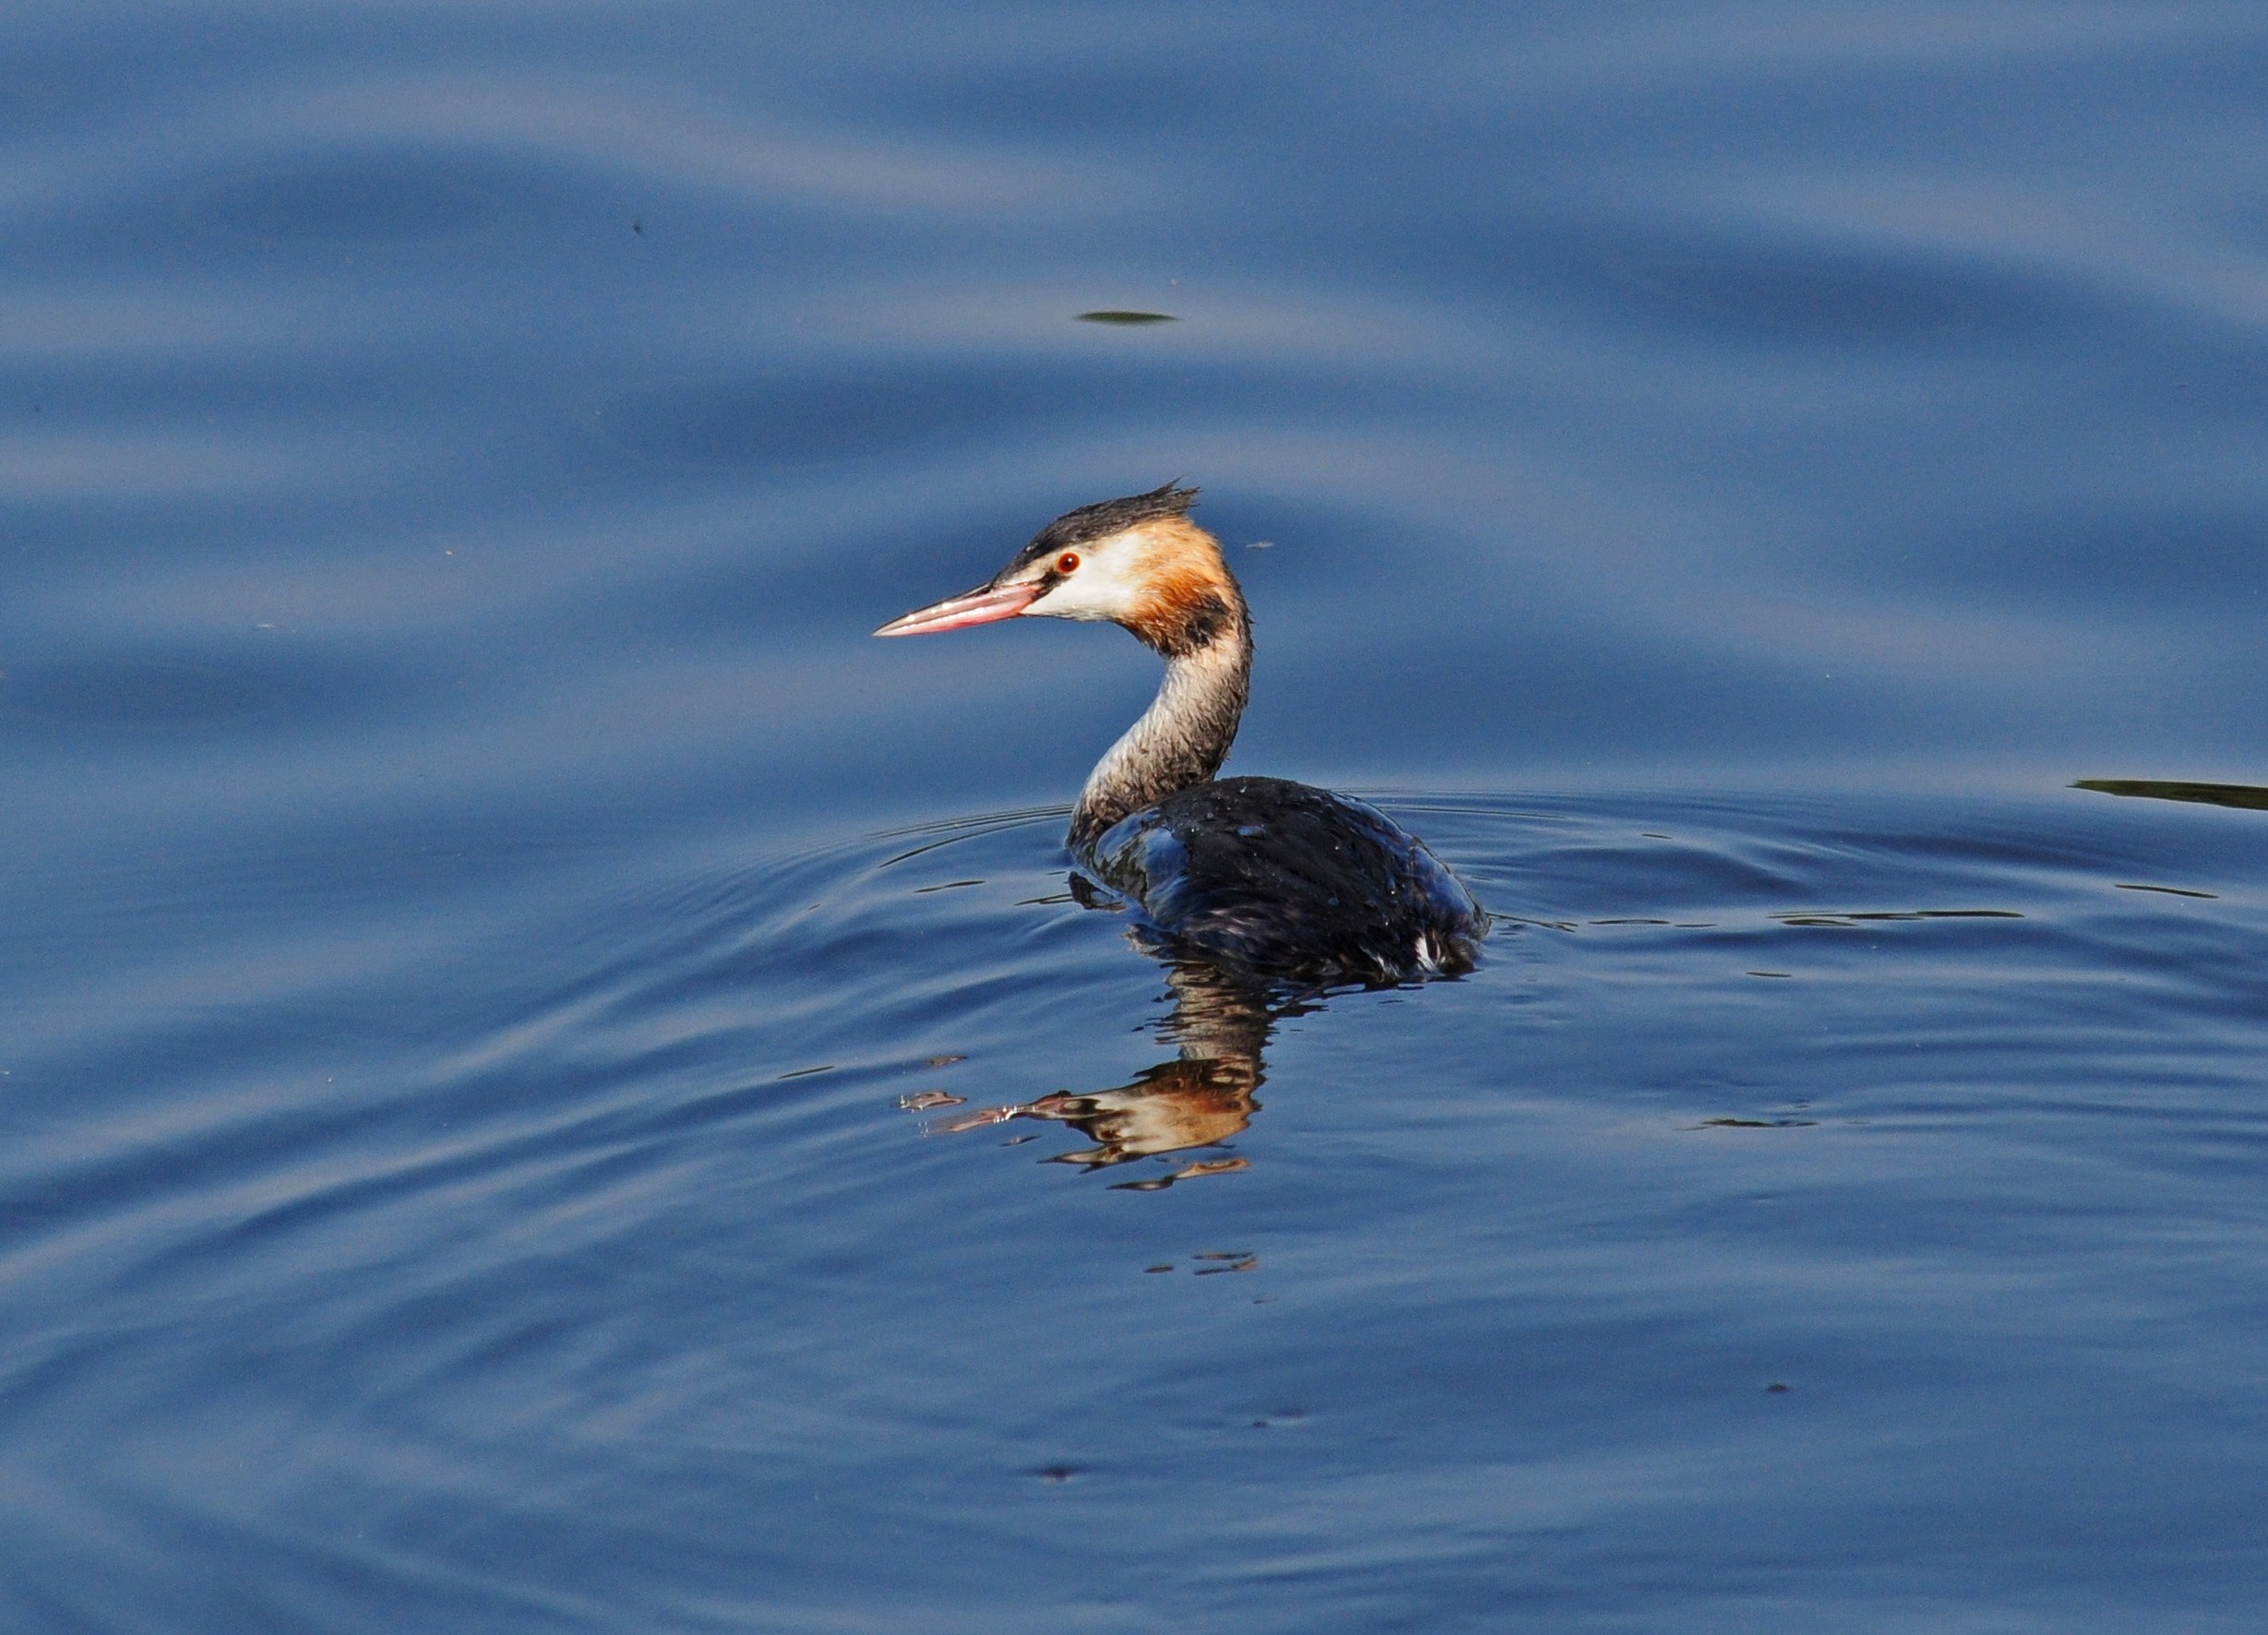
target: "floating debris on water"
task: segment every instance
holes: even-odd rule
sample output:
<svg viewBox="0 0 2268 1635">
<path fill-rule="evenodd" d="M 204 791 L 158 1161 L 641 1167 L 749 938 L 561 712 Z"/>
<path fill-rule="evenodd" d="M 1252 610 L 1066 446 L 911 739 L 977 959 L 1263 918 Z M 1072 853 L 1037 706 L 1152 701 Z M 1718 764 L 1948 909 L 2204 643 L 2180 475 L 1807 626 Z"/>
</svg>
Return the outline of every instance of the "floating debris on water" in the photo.
<svg viewBox="0 0 2268 1635">
<path fill-rule="evenodd" d="M 1216 1264 L 1195 1269 L 1194 1275 L 1200 1276 L 1255 1271 L 1259 1267 L 1260 1262 L 1257 1255 L 1246 1255 L 1229 1259 L 1226 1264 Z M 1209 1259 L 1218 1259 L 1215 1257 L 1200 1257 Z"/>
<path fill-rule="evenodd" d="M 2086 779 L 2074 782 L 2072 788 L 2120 796 L 2205 804 L 2245 809 L 2268 809 L 2268 788 L 2175 781 Z"/>
</svg>

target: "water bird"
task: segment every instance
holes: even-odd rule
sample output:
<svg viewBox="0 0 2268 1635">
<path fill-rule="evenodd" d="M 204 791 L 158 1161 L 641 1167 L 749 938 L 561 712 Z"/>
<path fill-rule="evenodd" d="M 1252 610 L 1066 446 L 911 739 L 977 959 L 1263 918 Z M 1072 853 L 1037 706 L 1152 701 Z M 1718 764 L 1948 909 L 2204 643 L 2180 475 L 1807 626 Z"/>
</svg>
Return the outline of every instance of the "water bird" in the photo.
<svg viewBox="0 0 2268 1635">
<path fill-rule="evenodd" d="M 1217 778 L 1247 702 L 1253 648 L 1247 602 L 1215 538 L 1188 517 L 1200 491 L 1169 483 L 1149 492 L 1078 507 L 1054 519 L 986 584 L 908 613 L 874 632 L 882 638 L 936 633 L 1029 615 L 1118 624 L 1165 659 L 1164 678 L 1152 705 L 1094 766 L 1074 809 L 1067 843 L 1081 874 L 1125 901 L 1172 941 L 1256 973 L 1329 982 L 1395 983 L 1470 969 L 1488 920 L 1462 883 L 1416 839 L 1367 803 L 1292 781 L 1264 777 Z"/>
</svg>

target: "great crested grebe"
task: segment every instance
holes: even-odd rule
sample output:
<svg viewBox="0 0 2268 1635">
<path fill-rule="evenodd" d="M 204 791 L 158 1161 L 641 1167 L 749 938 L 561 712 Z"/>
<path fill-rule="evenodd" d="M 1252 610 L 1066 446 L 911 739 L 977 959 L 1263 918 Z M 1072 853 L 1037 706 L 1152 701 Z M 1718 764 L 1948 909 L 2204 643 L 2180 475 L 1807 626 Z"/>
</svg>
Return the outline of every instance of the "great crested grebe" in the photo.
<svg viewBox="0 0 2268 1635">
<path fill-rule="evenodd" d="M 1054 519 L 988 584 L 907 614 L 874 632 L 888 637 L 939 632 L 1024 615 L 1118 623 L 1167 661 L 1155 701 L 1093 768 L 1075 808 L 1067 841 L 1080 867 L 1176 940 L 1259 973 L 1330 980 L 1399 981 L 1469 969 L 1488 921 L 1469 892 L 1418 841 L 1366 803 L 1273 777 L 1213 778 L 1232 745 L 1247 698 L 1252 649 L 1247 604 L 1213 537 L 1187 517 L 1199 491 L 1169 483 L 1152 492 L 1082 507 Z"/>
</svg>

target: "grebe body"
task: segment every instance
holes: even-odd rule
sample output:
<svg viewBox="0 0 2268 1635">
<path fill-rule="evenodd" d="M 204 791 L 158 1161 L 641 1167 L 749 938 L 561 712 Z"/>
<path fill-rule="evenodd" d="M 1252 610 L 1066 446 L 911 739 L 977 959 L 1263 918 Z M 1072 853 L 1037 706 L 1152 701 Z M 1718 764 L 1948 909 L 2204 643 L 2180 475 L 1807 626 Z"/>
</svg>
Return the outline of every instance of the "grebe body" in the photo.
<svg viewBox="0 0 2268 1635">
<path fill-rule="evenodd" d="M 1389 982 L 1469 969 L 1486 920 L 1465 887 L 1422 843 L 1366 803 L 1306 784 L 1272 778 L 1238 777 L 1195 783 L 1123 818 L 1098 837 L 1080 859 L 1101 883 L 1137 904 L 1147 919 L 1187 943 L 1250 969 L 1283 974 Z"/>
<path fill-rule="evenodd" d="M 1187 519 L 1198 491 L 1167 484 L 1153 492 L 1082 507 L 1056 519 L 986 585 L 909 614 L 875 632 L 883 636 L 923 634 L 1024 615 L 1116 622 L 1165 658 L 1166 673 L 1154 703 L 1093 769 L 1075 809 L 1067 842 L 1080 869 L 1173 939 L 1259 973 L 1326 981 L 1395 982 L 1461 972 L 1473 965 L 1488 920 L 1467 889 L 1424 845 L 1372 806 L 1320 789 L 1274 778 L 1218 778 L 1247 698 L 1252 650 L 1247 605 L 1212 536 Z"/>
</svg>

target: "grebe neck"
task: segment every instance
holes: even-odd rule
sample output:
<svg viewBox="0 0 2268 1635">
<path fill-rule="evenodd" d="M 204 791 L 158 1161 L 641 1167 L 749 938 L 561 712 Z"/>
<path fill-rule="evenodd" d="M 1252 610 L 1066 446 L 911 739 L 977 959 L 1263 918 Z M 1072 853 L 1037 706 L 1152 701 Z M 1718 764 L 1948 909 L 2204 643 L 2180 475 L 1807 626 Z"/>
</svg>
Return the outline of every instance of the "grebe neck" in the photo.
<svg viewBox="0 0 2268 1635">
<path fill-rule="evenodd" d="M 1248 617 L 1238 595 L 1198 625 L 1204 638 L 1188 642 L 1155 639 L 1148 630 L 1135 632 L 1167 655 L 1163 684 L 1150 707 L 1099 761 L 1087 780 L 1073 815 L 1068 843 L 1082 851 L 1119 820 L 1188 786 L 1212 779 L 1229 754 L 1247 698 L 1252 650 Z"/>
</svg>

